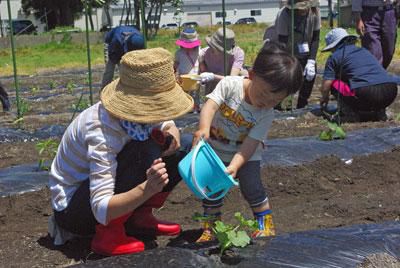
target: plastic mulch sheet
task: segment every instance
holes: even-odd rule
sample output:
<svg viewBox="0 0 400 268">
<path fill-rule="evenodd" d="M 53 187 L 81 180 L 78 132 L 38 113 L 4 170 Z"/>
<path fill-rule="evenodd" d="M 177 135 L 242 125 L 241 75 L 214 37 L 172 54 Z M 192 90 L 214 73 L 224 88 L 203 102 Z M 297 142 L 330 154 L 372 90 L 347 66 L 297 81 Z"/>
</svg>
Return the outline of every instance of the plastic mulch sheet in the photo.
<svg viewBox="0 0 400 268">
<path fill-rule="evenodd" d="M 295 267 L 299 268 L 340 267 L 354 267 L 363 262 L 366 257 L 372 254 L 385 253 L 396 258 L 400 258 L 400 222 L 388 222 L 381 224 L 374 224 L 356 225 L 347 227 L 316 230 L 279 235 L 273 238 L 257 239 L 253 244 L 241 249 L 235 249 L 235 262 L 226 258 L 219 258 L 218 250 L 206 249 L 190 249 L 168 247 L 145 251 L 144 253 L 112 257 L 79 265 L 83 267 L 233 267 Z"/>
<path fill-rule="evenodd" d="M 334 155 L 345 160 L 350 159 L 356 155 L 363 155 L 388 150 L 396 146 L 400 145 L 400 127 L 395 128 L 387 128 L 365 129 L 349 132 L 348 131 L 346 139 L 342 140 L 322 141 L 316 137 L 304 137 L 277 139 L 271 139 L 266 142 L 267 146 L 262 156 L 262 161 L 264 165 L 297 165 L 303 163 L 312 161 L 323 156 Z"/>
</svg>

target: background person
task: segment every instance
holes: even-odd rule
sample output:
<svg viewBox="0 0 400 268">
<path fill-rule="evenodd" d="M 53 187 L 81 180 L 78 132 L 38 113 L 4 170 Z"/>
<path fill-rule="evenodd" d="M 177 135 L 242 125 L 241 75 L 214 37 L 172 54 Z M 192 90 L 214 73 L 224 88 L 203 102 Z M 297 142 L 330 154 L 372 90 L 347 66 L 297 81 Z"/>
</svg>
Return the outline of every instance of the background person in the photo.
<svg viewBox="0 0 400 268">
<path fill-rule="evenodd" d="M 75 235 L 94 235 L 91 245 L 93 252 L 105 255 L 127 254 L 145 250 L 143 242 L 132 236 L 127 236 L 125 226 L 130 227 L 129 233 L 160 235 L 177 235 L 181 229 L 179 224 L 160 221 L 153 216 L 152 209 L 161 207 L 172 189 L 181 180 L 176 166 L 185 153 L 178 150 L 181 144 L 180 134 L 173 121 L 167 121 L 185 114 L 193 108 L 193 101 L 175 81 L 172 56 L 166 49 L 157 48 L 129 52 L 121 59 L 120 78 L 115 80 L 103 89 L 100 96 L 101 101 L 82 112 L 69 126 L 63 136 L 51 168 L 49 185 L 54 216 L 50 219 L 49 232 L 57 244 L 61 244 Z M 165 149 L 163 139 L 172 138 L 171 145 Z"/>
<path fill-rule="evenodd" d="M 297 91 L 302 81 L 302 69 L 297 59 L 286 52 L 274 43 L 268 42 L 258 54 L 252 68 L 249 73 L 249 79 L 236 76 L 228 76 L 221 80 L 213 92 L 207 95 L 208 99 L 201 111 L 199 129 L 194 135 L 193 145 L 197 144 L 201 137 L 207 139 L 218 155 L 227 166 L 227 173 L 231 174 L 234 178 L 238 177 L 241 191 L 251 208 L 258 223 L 258 228 L 252 235 L 253 237 L 270 236 L 275 234 L 270 203 L 261 181 L 260 164 L 262 148 L 273 119 L 273 107 L 289 95 Z M 209 241 L 214 239 L 211 229 L 215 221 L 220 219 L 223 200 L 210 201 L 203 199 L 204 215 L 207 219 L 203 221 L 202 226 L 204 231 L 197 242 Z"/>
<path fill-rule="evenodd" d="M 371 52 L 383 66 L 386 69 L 391 62 L 395 49 L 397 30 L 396 14 L 394 1 L 390 0 L 352 0 L 352 9 L 355 19 L 357 32 L 361 37 L 361 42 L 362 46 Z"/>
<path fill-rule="evenodd" d="M 331 92 L 337 97 L 339 114 L 341 122 L 348 122 L 374 120 L 386 120 L 387 118 L 385 110 L 395 99 L 397 95 L 397 83 L 400 79 L 396 77 L 389 75 L 372 54 L 364 48 L 355 47 L 356 36 L 350 35 L 343 28 L 336 28 L 327 33 L 325 38 L 326 42 L 326 47 L 321 51 L 331 51 L 332 53 L 326 62 L 321 90 L 322 95 L 320 103 L 323 110 L 329 102 L 329 96 Z"/>
<path fill-rule="evenodd" d="M 0 83 L 0 102 L 2 103 L 3 111 L 9 111 L 10 109 L 10 104 L 9 100 L 8 95 L 4 86 Z"/>
<path fill-rule="evenodd" d="M 142 33 L 134 27 L 130 26 L 117 26 L 110 31 L 106 34 L 104 47 L 106 67 L 103 75 L 101 88 L 102 89 L 112 81 L 114 76 L 115 67 L 120 61 L 123 55 L 127 52 L 140 49 L 144 49 L 144 39 Z"/>
<path fill-rule="evenodd" d="M 211 92 L 219 81 L 224 78 L 224 49 L 223 28 L 219 28 L 212 36 L 205 37 L 208 47 L 201 49 L 199 57 L 199 67 L 202 80 L 206 84 L 205 95 Z M 226 65 L 227 71 L 227 75 L 234 76 L 240 76 L 238 75 L 246 76 L 247 72 L 243 67 L 245 56 L 244 52 L 240 47 L 235 44 L 235 34 L 232 30 L 227 28 L 226 31 L 226 48 L 227 60 Z"/>
<path fill-rule="evenodd" d="M 191 28 L 186 28 L 181 32 L 180 37 L 176 42 L 176 43 L 180 48 L 176 51 L 175 56 L 174 67 L 178 81 L 180 76 L 186 74 L 199 74 L 199 62 L 198 60 L 201 42 L 198 38 L 198 35 L 195 29 Z M 194 112 L 200 112 L 200 101 L 199 90 L 191 91 L 191 94 L 194 99 Z"/>
<path fill-rule="evenodd" d="M 291 36 L 292 21 L 291 12 L 292 4 L 291 0 L 289 0 L 286 6 L 279 11 L 276 18 L 274 28 L 279 42 L 284 45 L 289 53 L 291 53 L 292 43 L 294 46 L 294 55 L 300 62 L 303 68 L 305 78 L 302 87 L 300 88 L 298 100 L 296 108 L 303 108 L 308 104 L 308 100 L 312 92 L 316 74 L 316 60 L 319 44 L 321 21 L 319 9 L 315 1 L 307 0 L 292 0 L 294 3 L 294 41 Z"/>
</svg>

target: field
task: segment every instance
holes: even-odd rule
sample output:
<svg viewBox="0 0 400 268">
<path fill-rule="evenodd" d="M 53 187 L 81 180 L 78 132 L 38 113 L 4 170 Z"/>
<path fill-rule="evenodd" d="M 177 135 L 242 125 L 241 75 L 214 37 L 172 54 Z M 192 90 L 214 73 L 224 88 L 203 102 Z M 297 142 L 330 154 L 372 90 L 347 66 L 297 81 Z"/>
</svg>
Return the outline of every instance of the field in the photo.
<svg viewBox="0 0 400 268">
<path fill-rule="evenodd" d="M 386 152 L 354 157 L 352 164 L 345 164 L 340 158 L 333 156 L 326 156 L 310 163 L 293 166 L 266 165 L 262 171 L 263 182 L 269 194 L 274 212 L 274 220 L 279 234 L 308 230 L 344 226 L 363 223 L 377 223 L 400 220 L 400 173 L 398 166 L 400 159 L 400 149 L 394 148 Z M 80 239 L 61 247 L 54 247 L 47 233 L 47 218 L 51 215 L 50 196 L 47 188 L 38 191 L 0 198 L 0 267 L 62 267 L 99 258 L 88 249 L 90 239 Z M 0 113 L 0 125 L 3 130 L 19 128 L 31 133 L 49 126 L 68 126 L 80 97 L 83 96 L 78 108 L 83 109 L 89 104 L 89 98 L 85 67 L 79 62 L 73 69 L 64 68 L 51 71 L 55 66 L 43 64 L 44 68 L 38 72 L 32 72 L 38 62 L 25 70 L 29 75 L 19 77 L 25 111 L 22 120 L 16 121 L 16 110 L 15 103 L 10 113 Z M 192 220 L 193 213 L 201 211 L 201 203 L 189 191 L 182 182 L 172 194 L 164 207 L 156 212 L 159 217 L 181 223 L 184 230 L 192 230 L 195 235 L 200 225 Z M 269 134 L 269 139 L 309 136 L 316 137 L 327 125 L 322 119 L 310 113 L 290 119 L 276 119 Z M 39 155 L 36 145 L 42 140 L 12 141 L 0 143 L 0 169 L 30 163 L 35 163 L 47 156 Z M 353 130 L 399 126 L 400 96 L 388 109 L 390 119 L 386 122 L 373 122 L 344 124 L 343 128 L 349 133 Z M 225 203 L 223 219 L 231 223 L 234 212 L 240 211 L 247 217 L 251 217 L 250 211 L 237 188 L 228 195 Z M 98 87 L 102 76 L 101 55 L 101 46 L 94 50 L 94 61 L 96 65 L 93 72 L 94 90 L 94 101 L 98 101 Z M 318 77 L 311 99 L 311 104 L 318 104 L 321 77 Z M 247 37 L 242 39 L 240 45 L 261 40 L 262 32 L 257 35 L 249 32 Z M 395 60 L 389 68 L 392 73 L 400 74 L 400 60 Z M 4 76 L 0 79 L 7 88 L 13 88 L 13 78 Z M 159 247 L 165 247 L 169 240 L 165 238 L 160 238 L 156 241 Z M 1 65 L 0 70 L 3 75 L 10 74 L 7 66 Z M 151 46 L 163 45 L 166 40 L 151 41 Z M 174 49 L 173 38 L 168 37 L 169 48 Z M 15 101 L 15 92 L 9 90 L 11 101 Z M 24 67 L 23 53 L 19 65 L 22 71 Z M 4 52 L 0 52 L 0 63 L 5 56 Z M 154 247 L 155 243 L 148 243 L 149 248 Z M 67 46 L 65 58 L 71 48 Z M 28 51 L 26 55 L 32 55 L 33 51 Z M 250 51 L 255 52 L 257 48 L 253 47 Z M 184 129 L 190 131 L 193 127 Z"/>
</svg>

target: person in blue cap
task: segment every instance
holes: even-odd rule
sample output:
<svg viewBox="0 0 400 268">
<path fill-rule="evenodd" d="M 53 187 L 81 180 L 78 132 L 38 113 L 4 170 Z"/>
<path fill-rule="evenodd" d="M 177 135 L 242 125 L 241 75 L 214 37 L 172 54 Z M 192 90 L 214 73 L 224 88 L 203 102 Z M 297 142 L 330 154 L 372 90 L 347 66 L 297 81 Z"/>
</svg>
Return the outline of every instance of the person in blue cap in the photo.
<svg viewBox="0 0 400 268">
<path fill-rule="evenodd" d="M 101 88 L 103 89 L 106 85 L 110 83 L 113 79 L 115 67 L 120 61 L 123 55 L 127 52 L 140 49 L 144 49 L 144 38 L 141 32 L 134 27 L 130 26 L 117 26 L 107 33 L 105 40 L 105 59 L 106 63 L 105 70 L 103 75 Z"/>
<path fill-rule="evenodd" d="M 387 73 L 380 63 L 368 50 L 355 46 L 357 36 L 348 34 L 346 30 L 342 28 L 336 28 L 327 33 L 325 38 L 326 46 L 321 52 L 329 51 L 332 53 L 326 62 L 321 90 L 322 97 L 320 101 L 321 109 L 324 110 L 328 104 L 330 93 L 338 98 L 338 104 L 339 118 L 340 122 L 377 121 L 385 121 L 387 118 L 386 113 L 386 109 L 395 99 L 397 95 L 397 83 L 399 83 L 399 77 Z"/>
</svg>

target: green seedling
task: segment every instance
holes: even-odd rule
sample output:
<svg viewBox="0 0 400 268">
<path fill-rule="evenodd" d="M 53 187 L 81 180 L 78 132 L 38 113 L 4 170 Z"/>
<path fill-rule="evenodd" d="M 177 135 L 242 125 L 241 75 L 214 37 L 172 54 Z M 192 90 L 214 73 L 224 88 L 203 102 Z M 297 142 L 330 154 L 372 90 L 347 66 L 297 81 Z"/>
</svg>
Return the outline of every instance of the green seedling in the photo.
<svg viewBox="0 0 400 268">
<path fill-rule="evenodd" d="M 220 248 L 220 253 L 221 255 L 228 249 L 232 247 L 244 247 L 250 244 L 251 240 L 247 232 L 251 232 L 257 229 L 257 222 L 254 220 L 247 220 L 242 216 L 240 212 L 237 212 L 233 215 L 238 222 L 238 224 L 236 225 L 227 224 L 221 221 L 216 221 L 214 226 L 212 228 L 213 232 L 217 238 Z M 210 220 L 210 217 L 203 216 L 196 213 L 193 218 L 193 219 L 202 221 L 206 220 Z"/>
<path fill-rule="evenodd" d="M 24 115 L 30 111 L 31 111 L 31 107 L 28 101 L 22 98 L 21 97 L 19 101 L 20 117 L 24 117 Z"/>
<path fill-rule="evenodd" d="M 36 148 L 40 157 L 38 161 L 38 170 L 49 170 L 50 166 L 45 163 L 50 160 L 51 160 L 55 157 L 59 143 L 57 140 L 49 138 L 49 139 L 39 142 L 36 144 Z"/>
<path fill-rule="evenodd" d="M 341 127 L 337 124 L 333 122 L 325 121 L 327 122 L 328 130 L 326 130 L 322 131 L 319 135 L 319 139 L 325 141 L 329 141 L 335 139 L 345 139 L 346 137 L 346 133 L 343 129 L 342 127 Z"/>
<path fill-rule="evenodd" d="M 83 98 L 76 104 L 72 104 L 72 106 L 71 106 L 74 111 L 76 111 L 80 112 L 84 110 L 89 107 L 90 107 L 89 101 L 87 99 Z"/>
<path fill-rule="evenodd" d="M 57 87 L 57 83 L 53 80 L 49 82 L 49 88 L 51 89 L 55 89 Z"/>
<path fill-rule="evenodd" d="M 284 99 L 281 103 L 281 106 L 282 110 L 287 111 L 291 110 L 293 106 L 293 95 L 290 95 Z"/>
<path fill-rule="evenodd" d="M 74 93 L 74 89 L 78 86 L 72 82 L 68 82 L 66 86 L 67 90 L 69 94 L 73 94 Z"/>
<path fill-rule="evenodd" d="M 31 93 L 32 95 L 36 95 L 40 90 L 40 87 L 39 86 L 35 86 L 31 88 Z"/>
</svg>

